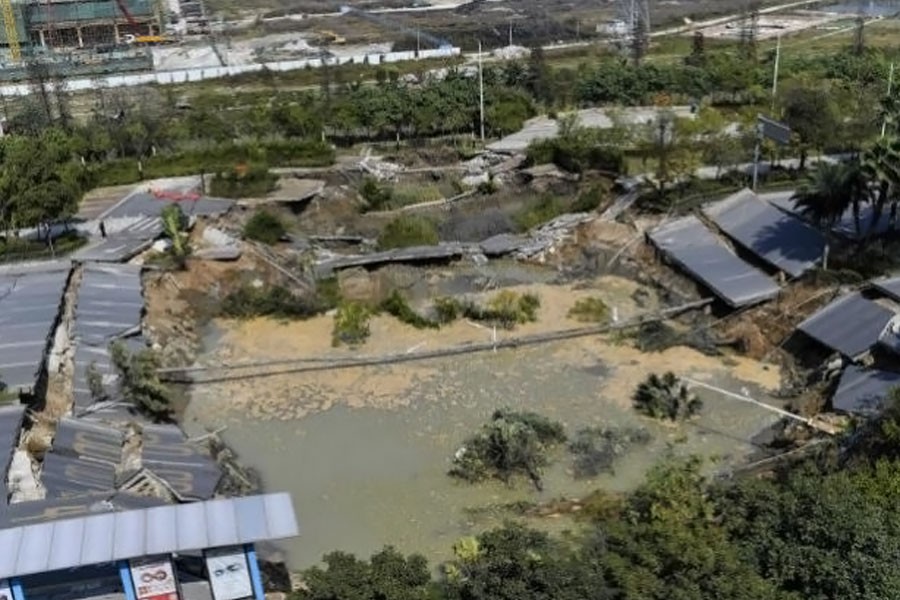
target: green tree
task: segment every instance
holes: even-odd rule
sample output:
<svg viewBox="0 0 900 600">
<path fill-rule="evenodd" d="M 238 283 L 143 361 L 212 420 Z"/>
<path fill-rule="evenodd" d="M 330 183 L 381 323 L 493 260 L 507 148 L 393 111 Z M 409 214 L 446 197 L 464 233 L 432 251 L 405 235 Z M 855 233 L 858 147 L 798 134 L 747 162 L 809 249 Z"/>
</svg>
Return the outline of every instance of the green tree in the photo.
<svg viewBox="0 0 900 600">
<path fill-rule="evenodd" d="M 387 547 L 365 561 L 343 552 L 333 552 L 324 557 L 325 568 L 313 567 L 302 572 L 306 588 L 292 594 L 293 600 L 427 600 L 435 597 L 426 559 L 420 555 L 412 555 L 405 557 L 392 547 Z"/>
<path fill-rule="evenodd" d="M 119 340 L 110 345 L 111 360 L 120 374 L 120 389 L 125 399 L 133 403 L 138 409 L 157 421 L 167 421 L 171 419 L 173 408 L 172 395 L 168 387 L 160 381 L 157 371 L 161 365 L 159 356 L 151 349 L 144 349 L 137 352 L 129 352 L 124 343 Z"/>
<path fill-rule="evenodd" d="M 834 104 L 829 97 L 828 90 L 821 86 L 815 87 L 795 86 L 787 90 L 782 98 L 783 108 L 783 120 L 797 136 L 799 141 L 800 161 L 800 170 L 804 169 L 810 149 L 821 151 L 830 143 L 835 140 L 835 135 L 839 128 L 839 123 Z"/>
<path fill-rule="evenodd" d="M 861 232 L 859 217 L 860 205 L 867 197 L 866 186 L 860 170 L 858 162 L 833 164 L 827 163 L 819 164 L 810 176 L 809 182 L 799 187 L 792 198 L 801 212 L 823 228 L 828 229 L 834 225 L 849 208 L 853 209 L 857 234 Z"/>
</svg>

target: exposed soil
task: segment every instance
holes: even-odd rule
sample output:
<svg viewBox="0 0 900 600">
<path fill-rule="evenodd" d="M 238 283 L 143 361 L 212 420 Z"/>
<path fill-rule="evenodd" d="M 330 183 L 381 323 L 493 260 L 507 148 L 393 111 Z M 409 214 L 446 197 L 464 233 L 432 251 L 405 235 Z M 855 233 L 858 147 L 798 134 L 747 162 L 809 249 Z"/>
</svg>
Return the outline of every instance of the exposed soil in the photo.
<svg viewBox="0 0 900 600">
<path fill-rule="evenodd" d="M 204 385 L 203 395 L 217 398 L 223 412 L 235 412 L 258 418 L 293 419 L 340 404 L 358 407 L 397 408 L 410 402 L 410 391 L 415 385 L 428 380 L 444 368 L 439 360 L 400 365 L 283 375 Z M 377 356 L 419 349 L 432 350 L 491 339 L 489 330 L 464 321 L 457 322 L 438 331 L 415 329 L 388 316 L 377 316 L 370 321 L 371 337 L 358 351 L 330 347 L 332 317 L 322 316 L 302 322 L 281 322 L 269 319 L 256 319 L 242 322 L 217 320 L 216 325 L 221 332 L 218 349 L 202 362 L 210 364 L 237 364 L 268 360 L 353 356 L 361 353 Z M 694 372 L 698 378 L 712 377 L 714 373 L 729 373 L 735 378 L 767 388 L 779 386 L 779 369 L 740 357 L 712 358 L 686 348 L 673 348 L 660 353 L 643 353 L 610 335 L 549 344 L 545 347 L 547 360 L 555 364 L 589 368 L 601 363 L 615 368 L 606 386 L 608 394 L 628 406 L 634 386 L 649 373 L 669 370 Z M 620 320 L 655 308 L 655 300 L 645 301 L 642 309 L 632 298 L 640 286 L 631 281 L 616 277 L 602 277 L 577 287 L 544 285 L 526 286 L 511 289 L 537 293 L 542 301 L 538 322 L 520 326 L 514 332 L 497 331 L 498 338 L 555 331 L 580 326 L 566 315 L 576 299 L 594 296 L 602 298 L 617 310 Z"/>
</svg>

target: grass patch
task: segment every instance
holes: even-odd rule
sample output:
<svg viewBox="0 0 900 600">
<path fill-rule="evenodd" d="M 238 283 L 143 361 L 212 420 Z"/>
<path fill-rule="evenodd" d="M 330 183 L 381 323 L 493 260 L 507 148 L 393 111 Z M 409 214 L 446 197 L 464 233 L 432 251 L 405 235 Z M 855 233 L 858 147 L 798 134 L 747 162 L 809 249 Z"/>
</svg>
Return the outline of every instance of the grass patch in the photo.
<svg viewBox="0 0 900 600">
<path fill-rule="evenodd" d="M 513 220 L 521 231 L 528 231 L 549 221 L 557 217 L 566 212 L 564 204 L 557 198 L 551 195 L 544 195 L 529 204 L 514 215 Z"/>
<path fill-rule="evenodd" d="M 608 322 L 611 316 L 611 312 L 609 307 L 602 299 L 593 297 L 579 299 L 575 304 L 568 312 L 568 317 L 580 322 L 601 323 Z"/>
<path fill-rule="evenodd" d="M 28 240 L 20 238 L 6 238 L 0 237 L 0 263 L 51 258 L 56 256 L 68 254 L 84 246 L 88 242 L 87 238 L 80 236 L 75 230 L 63 234 L 54 239 L 52 249 L 45 241 L 33 240 Z"/>
<path fill-rule="evenodd" d="M 233 198 L 263 197 L 277 188 L 278 176 L 269 172 L 268 167 L 257 164 L 249 166 L 241 166 L 228 170 L 218 172 L 210 182 L 210 195 L 218 197 Z"/>
<path fill-rule="evenodd" d="M 228 318 L 245 319 L 260 317 L 272 317 L 286 319 L 306 319 L 323 313 L 332 307 L 321 294 L 302 296 L 297 296 L 284 287 L 275 285 L 258 287 L 250 285 L 244 285 L 227 295 L 222 302 L 220 309 L 221 315 Z"/>
<path fill-rule="evenodd" d="M 540 306 L 540 298 L 536 295 L 528 293 L 519 294 L 510 290 L 502 290 L 495 295 L 483 306 L 470 301 L 462 301 L 452 298 L 439 298 L 435 300 L 434 307 L 438 316 L 437 320 L 439 324 L 447 324 L 460 317 L 466 318 L 474 321 L 487 322 L 505 329 L 512 329 L 518 324 L 523 324 L 537 321 L 537 311 Z"/>
<path fill-rule="evenodd" d="M 371 308 L 360 302 L 345 301 L 340 303 L 334 316 L 332 335 L 332 345 L 336 347 L 340 345 L 356 346 L 362 344 L 370 335 L 369 321 L 372 314 Z"/>
<path fill-rule="evenodd" d="M 278 216 L 266 210 L 257 210 L 247 222 L 243 229 L 243 237 L 246 239 L 260 242 L 269 245 L 273 245 L 280 241 L 286 234 L 286 229 L 284 224 Z"/>
<path fill-rule="evenodd" d="M 436 245 L 439 241 L 438 231 L 434 222 L 424 217 L 412 215 L 405 215 L 396 218 L 387 224 L 378 239 L 378 249 L 383 250 L 407 247 Z"/>
</svg>

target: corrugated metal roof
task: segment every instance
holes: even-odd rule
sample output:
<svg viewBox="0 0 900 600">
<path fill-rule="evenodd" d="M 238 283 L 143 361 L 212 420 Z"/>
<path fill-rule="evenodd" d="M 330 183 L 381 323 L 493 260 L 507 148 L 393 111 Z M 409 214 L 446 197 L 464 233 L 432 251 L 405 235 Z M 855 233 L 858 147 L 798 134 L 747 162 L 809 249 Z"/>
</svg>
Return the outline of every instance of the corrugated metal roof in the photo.
<svg viewBox="0 0 900 600">
<path fill-rule="evenodd" d="M 98 238 L 86 247 L 79 250 L 71 256 L 73 260 L 83 262 L 103 262 L 120 263 L 128 260 L 149 247 L 161 234 L 163 230 L 160 218 L 155 216 L 139 217 L 111 220 L 106 226 L 108 237 L 104 239 Z M 114 221 L 128 221 L 123 227 L 113 226 Z"/>
<path fill-rule="evenodd" d="M 838 387 L 832 399 L 832 405 L 835 410 L 853 414 L 868 415 L 874 414 L 880 411 L 884 400 L 893 388 L 900 386 L 900 374 L 888 371 L 864 369 L 855 365 L 849 365 L 842 373 Z"/>
<path fill-rule="evenodd" d="M 286 492 L 248 497 L 224 499 L 103 514 L 0 530 L 0 578 L 8 578 L 55 570 L 107 563 L 137 557 L 288 538 L 298 535 L 299 531 L 290 496 Z"/>
<path fill-rule="evenodd" d="M 101 218 L 142 217 L 159 217 L 164 207 L 173 201 L 158 198 L 154 195 L 143 191 L 137 191 L 128 196 L 104 214 Z M 234 204 L 234 200 L 207 197 L 203 196 L 197 200 L 184 200 L 177 202 L 185 215 L 208 216 L 218 216 L 230 210 Z"/>
<path fill-rule="evenodd" d="M 886 277 L 873 280 L 870 282 L 873 288 L 888 297 L 900 302 L 900 276 L 895 276 L 891 277 Z"/>
<path fill-rule="evenodd" d="M 808 318 L 799 325 L 798 329 L 819 342 L 853 360 L 868 351 L 876 344 L 896 313 L 864 297 L 860 293 L 856 292 L 847 295 L 831 303 Z"/>
<path fill-rule="evenodd" d="M 10 406 L 0 406 L 0 505 L 6 504 L 8 497 L 8 491 L 6 486 L 8 470 L 17 444 L 26 407 L 22 405 L 12 405 Z"/>
<path fill-rule="evenodd" d="M 212 458 L 195 444 L 190 444 L 180 428 L 173 425 L 144 425 L 142 435 L 142 466 L 164 481 L 182 498 L 207 499 L 213 497 L 222 475 L 221 470 Z"/>
<path fill-rule="evenodd" d="M 770 299 L 778 294 L 780 288 L 761 271 L 740 259 L 728 248 L 694 216 L 688 216 L 660 226 L 649 234 L 650 241 L 673 261 L 732 307 L 739 307 Z"/>
<path fill-rule="evenodd" d="M 20 265 L 16 268 L 7 268 L 0 270 L 0 380 L 12 390 L 31 390 L 42 368 L 53 327 L 58 315 L 71 265 L 52 262 Z"/>
<path fill-rule="evenodd" d="M 821 261 L 826 244 L 824 236 L 812 226 L 764 201 L 750 190 L 744 190 L 703 208 L 703 212 L 733 240 L 766 262 L 792 277 L 798 277 L 815 266 Z"/>
</svg>

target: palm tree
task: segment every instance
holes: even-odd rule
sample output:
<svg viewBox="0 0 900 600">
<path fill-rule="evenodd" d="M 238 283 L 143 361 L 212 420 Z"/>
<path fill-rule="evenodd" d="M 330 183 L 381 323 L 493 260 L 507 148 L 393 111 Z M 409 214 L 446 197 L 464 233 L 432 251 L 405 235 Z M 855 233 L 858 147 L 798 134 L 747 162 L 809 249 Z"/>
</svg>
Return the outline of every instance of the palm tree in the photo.
<svg viewBox="0 0 900 600">
<path fill-rule="evenodd" d="M 853 207 L 857 231 L 859 233 L 859 205 L 864 193 L 865 186 L 860 175 L 858 164 L 850 163 L 840 164 L 821 163 L 811 175 L 810 180 L 796 191 L 792 198 L 803 215 L 809 218 L 822 228 L 830 228 L 845 213 L 848 208 Z"/>
<path fill-rule="evenodd" d="M 896 208 L 897 196 L 900 191 L 900 138 L 884 138 L 879 140 L 869 149 L 863 152 L 861 168 L 863 174 L 873 187 L 871 194 L 873 205 L 873 211 L 871 221 L 867 233 L 867 239 L 875 230 L 875 226 L 879 222 L 888 203 L 891 202 L 891 221 L 896 217 Z"/>
</svg>

